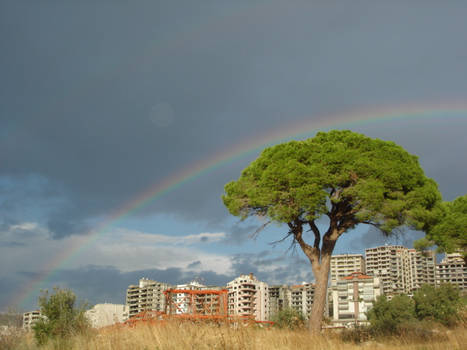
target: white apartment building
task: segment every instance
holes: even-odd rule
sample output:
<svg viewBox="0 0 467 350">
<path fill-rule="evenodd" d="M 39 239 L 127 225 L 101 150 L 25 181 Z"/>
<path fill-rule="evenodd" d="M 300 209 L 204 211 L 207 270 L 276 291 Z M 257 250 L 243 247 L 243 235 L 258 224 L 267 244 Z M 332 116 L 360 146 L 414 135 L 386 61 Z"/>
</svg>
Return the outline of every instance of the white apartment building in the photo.
<svg viewBox="0 0 467 350">
<path fill-rule="evenodd" d="M 424 283 L 435 284 L 435 254 L 428 252 L 424 253 L 398 245 L 392 246 L 386 245 L 378 247 L 366 249 L 366 273 L 379 278 L 382 285 L 383 293 L 387 295 L 389 298 L 393 295 L 403 293 L 410 294 Z"/>
<path fill-rule="evenodd" d="M 381 286 L 379 278 L 366 275 L 359 272 L 355 272 L 347 276 L 333 282 L 331 286 L 332 304 L 332 322 L 336 325 L 343 325 L 365 323 L 367 319 L 365 314 L 372 306 L 377 297 L 382 294 Z"/>
<path fill-rule="evenodd" d="M 364 258 L 362 254 L 341 254 L 337 255 L 331 255 L 330 278 L 330 283 L 337 281 L 342 278 L 349 275 L 354 272 L 358 272 L 365 273 L 365 262 Z"/>
<path fill-rule="evenodd" d="M 252 273 L 248 275 L 241 275 L 227 284 L 228 294 L 228 311 L 230 315 L 243 316 L 252 316 L 258 321 L 265 321 L 269 320 L 269 294 L 268 285 L 264 282 L 258 280 Z"/>
<path fill-rule="evenodd" d="M 314 301 L 315 285 L 311 283 L 304 283 L 300 285 L 295 285 L 291 286 L 291 308 L 301 313 L 305 318 L 309 318 L 313 302 Z"/>
<path fill-rule="evenodd" d="M 85 315 L 90 322 L 92 327 L 97 328 L 108 326 L 115 324 L 124 322 L 128 317 L 128 309 L 126 305 L 120 304 L 115 304 L 106 303 L 102 304 L 97 304 L 91 309 L 86 311 Z"/>
<path fill-rule="evenodd" d="M 441 263 L 436 266 L 436 284 L 438 285 L 442 283 L 450 283 L 455 285 L 459 287 L 460 291 L 463 293 L 467 293 L 467 267 L 461 254 L 459 253 L 452 253 L 450 254 L 446 254 L 444 258 Z"/>
<path fill-rule="evenodd" d="M 165 296 L 163 292 L 172 287 L 169 284 L 155 281 L 145 278 L 139 279 L 139 285 L 130 285 L 127 290 L 126 297 L 126 303 L 128 310 L 128 317 L 131 317 L 143 311 L 149 310 L 160 311 L 164 311 L 165 307 Z"/>
<path fill-rule="evenodd" d="M 23 313 L 23 329 L 27 330 L 27 331 L 31 330 L 33 325 L 40 319 L 43 317 L 41 314 L 40 310 L 33 310 L 35 311 L 31 311 Z"/>
<path fill-rule="evenodd" d="M 285 285 L 277 285 L 275 286 L 269 286 L 269 317 L 273 317 L 280 311 L 291 307 L 291 290 L 289 286 Z"/>
<path fill-rule="evenodd" d="M 424 284 L 436 285 L 436 256 L 434 251 L 421 252 L 414 249 L 409 249 L 408 251 L 410 256 L 411 272 L 411 283 L 410 288 L 412 292 L 420 288 Z"/>
<path fill-rule="evenodd" d="M 176 296 L 175 301 L 177 305 L 177 307 L 175 311 L 176 314 L 186 314 L 190 312 L 192 312 L 189 308 L 190 304 L 188 300 L 189 296 L 187 293 L 177 293 Z M 190 283 L 177 285 L 176 288 L 178 290 L 200 290 L 208 288 L 204 285 L 203 285 L 196 281 L 191 281 Z"/>
</svg>

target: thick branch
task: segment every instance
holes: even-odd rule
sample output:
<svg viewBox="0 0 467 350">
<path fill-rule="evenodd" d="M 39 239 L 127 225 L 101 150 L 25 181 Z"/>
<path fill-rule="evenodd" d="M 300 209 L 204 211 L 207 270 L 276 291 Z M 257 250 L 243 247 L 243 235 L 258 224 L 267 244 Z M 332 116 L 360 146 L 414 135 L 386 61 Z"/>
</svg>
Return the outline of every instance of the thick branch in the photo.
<svg viewBox="0 0 467 350">
<path fill-rule="evenodd" d="M 310 221 L 308 223 L 312 232 L 313 232 L 315 237 L 314 242 L 314 247 L 319 250 L 320 249 L 320 245 L 321 235 L 319 230 L 314 221 L 314 220 Z"/>
<path fill-rule="evenodd" d="M 290 229 L 294 236 L 294 238 L 298 243 L 305 254 L 309 259 L 312 265 L 312 269 L 319 268 L 320 250 L 316 248 L 311 246 L 304 241 L 303 236 L 303 225 L 301 221 L 296 220 L 292 223 L 287 223 Z"/>
</svg>

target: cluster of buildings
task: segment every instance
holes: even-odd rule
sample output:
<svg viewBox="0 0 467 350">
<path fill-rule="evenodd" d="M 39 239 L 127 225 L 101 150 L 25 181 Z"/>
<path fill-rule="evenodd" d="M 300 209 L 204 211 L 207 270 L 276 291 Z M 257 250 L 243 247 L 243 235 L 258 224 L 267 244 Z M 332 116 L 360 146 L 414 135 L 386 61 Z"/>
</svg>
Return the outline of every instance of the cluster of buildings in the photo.
<svg viewBox="0 0 467 350">
<path fill-rule="evenodd" d="M 463 293 L 467 292 L 467 268 L 460 254 L 446 254 L 445 258 L 437 265 L 434 251 L 422 252 L 397 245 L 387 245 L 368 249 L 363 254 L 345 254 L 332 256 L 325 315 L 330 319 L 332 324 L 339 326 L 366 322 L 366 313 L 371 307 L 378 296 L 385 295 L 389 298 L 402 293 L 410 295 L 424 284 L 438 285 L 442 283 L 456 284 Z M 125 305 L 107 304 L 98 304 L 86 313 L 93 326 L 100 327 L 124 321 L 144 311 L 148 310 L 181 314 L 193 312 L 191 301 L 194 296 L 204 298 L 200 301 L 221 313 L 224 307 L 228 315 L 253 317 L 259 321 L 271 320 L 279 310 L 290 308 L 298 311 L 306 317 L 310 315 L 314 297 L 315 287 L 313 283 L 304 283 L 297 285 L 271 285 L 259 280 L 252 274 L 240 275 L 225 286 L 207 286 L 195 281 L 185 284 L 175 286 L 145 278 L 140 279 L 138 285 L 130 285 L 127 290 Z M 24 327 L 27 328 L 41 315 L 37 311 L 24 314 Z M 173 290 L 168 299 L 164 292 L 168 290 Z M 173 311 L 168 303 L 177 306 Z M 219 298 L 226 294 L 226 300 Z"/>
</svg>

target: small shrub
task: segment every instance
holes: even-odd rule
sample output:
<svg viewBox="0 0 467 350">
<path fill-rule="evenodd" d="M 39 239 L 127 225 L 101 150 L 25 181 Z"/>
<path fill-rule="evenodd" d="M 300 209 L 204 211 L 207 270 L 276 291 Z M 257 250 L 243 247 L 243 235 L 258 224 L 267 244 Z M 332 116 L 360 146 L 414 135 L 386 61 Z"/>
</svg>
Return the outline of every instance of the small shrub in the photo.
<svg viewBox="0 0 467 350">
<path fill-rule="evenodd" d="M 81 334 L 85 333 L 89 328 L 89 324 L 85 316 L 85 305 L 78 307 L 75 306 L 76 296 L 72 291 L 64 289 L 54 288 L 54 293 L 49 296 L 48 291 L 44 291 L 39 298 L 39 304 L 41 313 L 44 317 L 32 326 L 36 340 L 39 345 L 45 344 L 49 339 L 53 339 L 57 343 L 63 343 L 69 335 Z"/>
<path fill-rule="evenodd" d="M 305 318 L 302 313 L 294 309 L 290 308 L 285 308 L 287 309 L 280 310 L 277 314 L 272 317 L 272 321 L 273 321 L 275 326 L 279 328 L 285 328 L 292 329 L 305 328 Z"/>
</svg>

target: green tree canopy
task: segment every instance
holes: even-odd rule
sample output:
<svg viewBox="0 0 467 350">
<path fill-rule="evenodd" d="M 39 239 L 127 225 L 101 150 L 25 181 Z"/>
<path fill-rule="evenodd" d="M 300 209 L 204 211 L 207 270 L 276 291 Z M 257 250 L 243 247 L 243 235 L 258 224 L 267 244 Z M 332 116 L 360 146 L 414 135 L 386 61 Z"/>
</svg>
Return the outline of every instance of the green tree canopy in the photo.
<svg viewBox="0 0 467 350">
<path fill-rule="evenodd" d="M 223 201 L 230 213 L 244 219 L 251 216 L 267 217 L 271 221 L 288 224 L 288 233 L 310 260 L 317 284 L 310 325 L 313 331 L 319 330 L 323 314 L 331 254 L 338 238 L 345 232 L 360 224 L 368 224 L 376 227 L 386 234 L 390 234 L 395 228 L 404 226 L 419 230 L 428 229 L 434 220 L 432 212 L 441 199 L 436 183 L 425 176 L 416 156 L 410 154 L 393 142 L 374 139 L 349 131 L 319 132 L 315 137 L 302 141 L 291 141 L 265 149 L 258 158 L 242 171 L 240 178 L 227 184 Z M 325 216 L 330 225 L 321 232 L 316 221 Z M 308 242 L 304 229 L 310 229 L 312 242 Z"/>
</svg>

